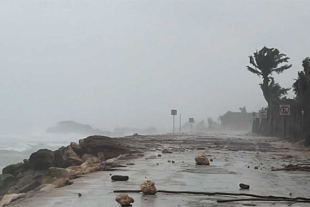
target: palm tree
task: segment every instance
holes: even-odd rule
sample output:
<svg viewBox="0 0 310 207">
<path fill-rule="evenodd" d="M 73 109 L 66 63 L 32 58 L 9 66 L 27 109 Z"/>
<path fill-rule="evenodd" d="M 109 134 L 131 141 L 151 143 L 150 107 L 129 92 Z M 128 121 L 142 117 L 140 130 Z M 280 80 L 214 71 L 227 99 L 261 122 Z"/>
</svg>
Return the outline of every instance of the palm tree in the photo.
<svg viewBox="0 0 310 207">
<path fill-rule="evenodd" d="M 301 90 L 300 86 L 301 88 L 300 83 L 301 85 L 300 80 L 300 78 L 299 77 L 296 79 L 294 79 L 295 81 L 292 86 L 293 90 L 293 91 L 295 94 L 295 100 L 300 100 L 301 96 Z"/>
<path fill-rule="evenodd" d="M 284 96 L 288 94 L 288 91 L 292 88 L 283 88 L 278 84 L 280 83 L 275 83 L 274 79 L 271 79 L 270 83 L 268 85 L 269 90 L 271 95 L 272 101 L 280 101 L 278 100 L 282 99 L 286 97 Z M 260 85 L 263 91 L 263 84 L 260 84 Z"/>
<path fill-rule="evenodd" d="M 272 75 L 274 72 L 279 74 L 290 68 L 291 68 L 292 65 L 286 64 L 282 65 L 283 63 L 287 63 L 289 59 L 285 54 L 281 53 L 278 49 L 272 48 L 263 47 L 260 51 L 256 51 L 253 56 L 249 56 L 249 58 L 251 66 L 247 66 L 247 69 L 251 72 L 257 75 L 263 79 L 263 83 L 261 84 L 261 88 L 263 92 L 264 97 L 268 104 L 269 106 L 275 94 L 272 93 L 274 92 L 270 86 L 270 81 L 274 81 Z M 273 87 L 275 83 L 273 82 Z"/>
</svg>

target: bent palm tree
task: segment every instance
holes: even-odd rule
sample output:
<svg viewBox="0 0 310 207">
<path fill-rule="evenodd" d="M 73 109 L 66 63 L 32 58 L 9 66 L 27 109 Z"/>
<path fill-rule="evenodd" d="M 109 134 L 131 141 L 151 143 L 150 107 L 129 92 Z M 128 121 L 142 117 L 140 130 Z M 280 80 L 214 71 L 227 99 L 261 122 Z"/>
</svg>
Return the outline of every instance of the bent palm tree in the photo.
<svg viewBox="0 0 310 207">
<path fill-rule="evenodd" d="M 279 74 L 288 69 L 293 65 L 286 64 L 282 65 L 283 63 L 287 63 L 289 59 L 285 54 L 281 53 L 278 49 L 272 48 L 263 47 L 260 51 L 256 51 L 253 56 L 249 56 L 251 66 L 247 66 L 247 69 L 251 72 L 257 75 L 263 79 L 263 83 L 261 84 L 261 88 L 263 92 L 264 97 L 268 104 L 270 106 L 270 102 L 275 94 L 272 94 L 274 90 L 271 90 L 269 82 L 273 80 L 272 74 L 274 73 L 274 72 Z"/>
</svg>

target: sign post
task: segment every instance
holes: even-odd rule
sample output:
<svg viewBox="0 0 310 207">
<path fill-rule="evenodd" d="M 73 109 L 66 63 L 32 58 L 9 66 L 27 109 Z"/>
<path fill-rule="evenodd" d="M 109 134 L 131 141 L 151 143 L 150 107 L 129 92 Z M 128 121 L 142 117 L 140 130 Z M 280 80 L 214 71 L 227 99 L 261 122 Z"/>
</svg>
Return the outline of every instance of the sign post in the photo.
<svg viewBox="0 0 310 207">
<path fill-rule="evenodd" d="M 179 127 L 179 132 L 181 135 L 181 127 L 182 129 L 181 122 L 181 114 L 180 114 Z"/>
<path fill-rule="evenodd" d="M 191 134 L 192 132 L 193 125 L 194 121 L 194 118 L 189 118 L 189 122 L 191 125 Z"/>
<path fill-rule="evenodd" d="M 284 116 L 284 131 L 283 135 L 285 139 L 286 137 L 286 118 L 288 115 L 289 117 L 291 112 L 290 105 L 286 104 L 287 105 L 280 105 L 280 111 L 279 111 L 281 116 Z"/>
<path fill-rule="evenodd" d="M 173 135 L 175 132 L 175 117 L 177 114 L 177 110 L 173 110 L 175 109 L 171 110 L 171 114 L 173 117 Z"/>
</svg>

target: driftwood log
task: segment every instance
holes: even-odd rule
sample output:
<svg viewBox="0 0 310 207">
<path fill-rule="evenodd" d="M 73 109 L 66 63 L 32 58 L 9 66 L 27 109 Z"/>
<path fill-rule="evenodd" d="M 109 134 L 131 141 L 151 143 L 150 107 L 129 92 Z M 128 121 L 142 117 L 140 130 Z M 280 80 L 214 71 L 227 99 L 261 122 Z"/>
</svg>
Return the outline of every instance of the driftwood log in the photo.
<svg viewBox="0 0 310 207">
<path fill-rule="evenodd" d="M 161 190 L 156 191 L 160 193 L 182 194 L 206 195 L 211 196 L 220 195 L 241 197 L 239 196 L 246 197 L 254 197 L 250 199 L 248 198 L 240 199 L 220 200 L 217 201 L 222 203 L 225 202 L 246 201 L 284 201 L 297 202 L 301 202 L 310 203 L 310 198 L 297 197 L 293 198 L 289 197 L 273 196 L 265 196 L 253 194 L 243 193 L 236 193 L 216 192 L 209 192 L 189 191 L 179 191 Z M 141 193 L 141 190 L 115 190 L 114 193 Z"/>
</svg>

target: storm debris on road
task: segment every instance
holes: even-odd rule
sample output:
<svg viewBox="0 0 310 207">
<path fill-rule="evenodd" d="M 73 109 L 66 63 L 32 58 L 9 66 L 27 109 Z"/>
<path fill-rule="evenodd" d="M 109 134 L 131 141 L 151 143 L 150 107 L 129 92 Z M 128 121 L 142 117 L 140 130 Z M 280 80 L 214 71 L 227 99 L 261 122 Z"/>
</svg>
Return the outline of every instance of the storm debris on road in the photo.
<svg viewBox="0 0 310 207">
<path fill-rule="evenodd" d="M 144 195 L 155 195 L 157 192 L 157 190 L 155 186 L 155 182 L 148 180 L 146 181 L 145 181 L 141 184 L 140 188 Z"/>
<path fill-rule="evenodd" d="M 240 183 L 239 186 L 241 189 L 249 189 L 251 187 L 249 185 L 242 183 Z"/>
<path fill-rule="evenodd" d="M 200 152 L 195 158 L 196 164 L 199 165 L 210 165 L 210 162 L 207 156 L 206 152 Z"/>
<path fill-rule="evenodd" d="M 115 200 L 116 200 L 117 204 L 118 203 L 123 207 L 127 206 L 131 206 L 132 203 L 134 203 L 134 199 L 133 198 L 128 196 L 128 194 L 121 194 L 117 196 Z"/>
</svg>

